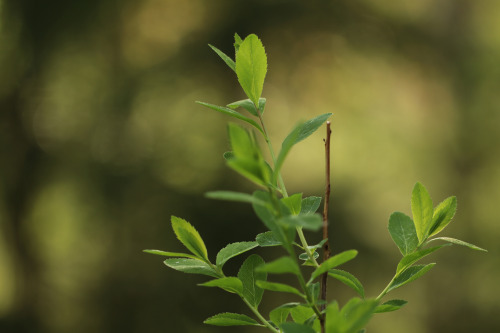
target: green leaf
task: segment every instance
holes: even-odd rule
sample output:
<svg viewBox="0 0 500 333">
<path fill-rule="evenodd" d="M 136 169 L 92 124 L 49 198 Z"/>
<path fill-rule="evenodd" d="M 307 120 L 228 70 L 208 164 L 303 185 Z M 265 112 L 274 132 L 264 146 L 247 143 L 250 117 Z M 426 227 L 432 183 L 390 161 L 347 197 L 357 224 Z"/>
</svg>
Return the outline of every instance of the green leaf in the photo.
<svg viewBox="0 0 500 333">
<path fill-rule="evenodd" d="M 223 158 L 227 161 L 228 160 L 230 160 L 234 158 L 234 153 L 232 151 L 228 151 L 223 154 Z"/>
<path fill-rule="evenodd" d="M 426 249 L 414 252 L 404 256 L 398 264 L 396 274 L 398 274 L 418 261 L 424 257 L 441 248 L 449 245 L 451 244 L 445 244 L 443 245 L 442 245 Z"/>
<path fill-rule="evenodd" d="M 363 298 L 365 297 L 364 288 L 360 281 L 353 275 L 352 274 L 342 270 L 334 269 L 332 269 L 328 271 L 328 275 L 333 278 L 336 279 L 351 288 L 356 292 Z"/>
<path fill-rule="evenodd" d="M 326 320 L 325 324 L 326 332 L 331 333 L 342 333 L 341 328 L 344 324 L 345 319 L 342 317 L 337 301 L 334 301 L 327 306 L 326 311 Z"/>
<path fill-rule="evenodd" d="M 284 333 L 316 333 L 314 329 L 308 326 L 301 324 L 289 322 L 284 322 L 286 323 L 282 323 L 281 328 L 283 332 Z"/>
<path fill-rule="evenodd" d="M 306 252 L 299 254 L 299 259 L 304 260 L 306 261 L 310 259 L 308 253 Z M 312 254 L 315 260 L 316 259 L 320 256 L 319 255 L 317 252 L 313 252 Z"/>
<path fill-rule="evenodd" d="M 333 113 L 326 113 L 309 120 L 302 124 L 299 134 L 294 143 L 295 144 L 305 139 L 315 132 L 332 114 Z"/>
<path fill-rule="evenodd" d="M 433 209 L 433 205 L 432 200 L 429 194 L 426 189 L 421 183 L 417 182 L 414 187 L 413 192 L 412 190 L 411 207 L 412 213 L 418 239 L 420 244 L 424 242 L 428 235 L 429 230 L 432 225 Z"/>
<path fill-rule="evenodd" d="M 300 305 L 300 303 L 294 302 L 292 303 L 287 303 L 280 306 L 272 310 L 269 315 L 271 320 L 275 325 L 280 326 L 281 323 L 286 322 L 290 312 L 292 308 L 296 307 L 296 306 Z"/>
<path fill-rule="evenodd" d="M 240 36 L 239 36 L 236 32 L 234 36 L 235 40 L 234 46 L 235 48 L 235 53 L 237 53 L 239 49 L 239 47 L 243 41 L 242 40 Z"/>
<path fill-rule="evenodd" d="M 239 107 L 243 107 L 246 110 L 251 114 L 257 117 L 259 117 L 259 113 L 256 108 L 255 104 L 249 99 L 247 99 L 243 100 L 237 101 L 227 105 L 227 107 L 232 108 L 230 109 L 235 109 Z M 259 101 L 259 109 L 261 114 L 263 113 L 265 106 L 266 102 L 266 98 L 260 98 Z"/>
<path fill-rule="evenodd" d="M 164 260 L 164 264 L 171 268 L 185 273 L 207 275 L 213 277 L 219 277 L 218 273 L 210 266 L 206 263 L 198 259 L 182 258 L 173 258 Z"/>
<path fill-rule="evenodd" d="M 218 252 L 216 259 L 216 265 L 220 268 L 230 259 L 234 257 L 250 250 L 258 246 L 258 242 L 252 241 L 250 242 L 240 242 L 229 244 Z"/>
<path fill-rule="evenodd" d="M 300 270 L 296 263 L 290 257 L 285 256 L 270 262 L 258 267 L 256 270 L 259 272 L 265 272 L 275 274 L 280 274 L 289 273 L 297 275 L 301 275 Z"/>
<path fill-rule="evenodd" d="M 197 259 L 198 257 L 188 254 L 172 252 L 167 252 L 159 250 L 151 250 L 147 249 L 149 250 L 144 250 L 142 251 L 146 253 L 153 254 L 162 256 L 173 257 L 181 257 L 188 258 Z"/>
<path fill-rule="evenodd" d="M 439 237 L 431 239 L 429 241 L 441 240 L 446 241 L 446 242 L 458 245 L 465 246 L 471 249 L 481 251 L 488 252 L 487 250 L 479 247 L 473 244 L 467 242 L 452 238 L 446 237 Z"/>
<path fill-rule="evenodd" d="M 245 193 L 236 192 L 228 191 L 214 191 L 205 193 L 206 198 L 221 200 L 241 202 L 249 203 L 253 204 L 262 205 L 264 206 L 268 204 L 263 201 L 258 199 L 252 195 Z"/>
<path fill-rule="evenodd" d="M 316 278 L 334 268 L 347 262 L 351 260 L 357 256 L 358 251 L 354 250 L 347 250 L 332 257 L 325 261 L 317 268 L 313 272 L 309 281 L 309 283 L 313 281 Z"/>
<path fill-rule="evenodd" d="M 390 217 L 388 227 L 390 234 L 393 240 L 400 250 L 403 255 L 404 256 L 411 252 L 415 250 L 418 245 L 418 238 L 416 232 L 415 226 L 411 218 L 403 213 L 399 212 L 394 212 Z"/>
<path fill-rule="evenodd" d="M 254 269 L 259 266 L 264 264 L 264 261 L 259 255 L 253 254 L 246 259 L 240 268 L 238 273 L 238 277 L 241 281 L 243 286 L 243 297 L 252 305 L 257 308 L 261 302 L 264 290 L 256 285 L 256 281 L 259 280 L 265 281 L 267 278 L 267 273 L 263 272 L 258 272 Z"/>
<path fill-rule="evenodd" d="M 455 214 L 457 207 L 457 200 L 455 196 L 453 196 L 448 198 L 443 201 L 434 209 L 432 221 L 432 226 L 429 232 L 429 236 L 435 235 L 445 228 L 448 225 Z"/>
<path fill-rule="evenodd" d="M 396 311 L 408 303 L 408 302 L 404 300 L 394 299 L 377 306 L 375 310 L 375 313 L 380 313 Z"/>
<path fill-rule="evenodd" d="M 280 283 L 276 283 L 265 281 L 257 281 L 256 284 L 259 287 L 266 290 L 278 292 L 282 292 L 291 293 L 299 296 L 305 299 L 306 299 L 306 296 L 302 294 L 299 290 L 293 287 Z"/>
<path fill-rule="evenodd" d="M 302 305 L 300 305 L 295 307 L 291 308 L 290 314 L 292 317 L 295 323 L 303 324 L 304 323 L 315 314 L 313 308 Z"/>
<path fill-rule="evenodd" d="M 251 34 L 240 44 L 236 56 L 236 73 L 240 84 L 248 97 L 255 105 L 259 105 L 259 99 L 262 93 L 264 81 L 267 70 L 267 59 L 264 47 L 262 43 L 256 35 Z"/>
<path fill-rule="evenodd" d="M 246 325 L 255 326 L 263 326 L 253 319 L 247 316 L 242 314 L 230 313 L 220 313 L 209 318 L 204 321 L 205 324 L 213 325 L 218 326 L 242 326 Z"/>
<path fill-rule="evenodd" d="M 314 214 L 318 209 L 322 200 L 321 197 L 311 196 L 306 198 L 302 199 L 301 210 L 301 215 L 305 215 Z"/>
<path fill-rule="evenodd" d="M 177 237 L 182 244 L 196 256 L 201 259 L 205 261 L 209 261 L 206 247 L 201 237 L 194 227 L 189 223 L 183 219 L 173 216 L 172 215 L 171 220 L 172 227 Z"/>
<path fill-rule="evenodd" d="M 228 56 L 224 53 L 214 46 L 209 44 L 210 48 L 218 54 L 219 56 L 232 70 L 236 72 L 236 65 L 234 61 Z"/>
<path fill-rule="evenodd" d="M 282 198 L 281 200 L 289 209 L 292 215 L 297 215 L 299 214 L 301 210 L 302 198 L 302 193 L 297 193 L 285 198 Z"/>
<path fill-rule="evenodd" d="M 277 246 L 282 245 L 281 241 L 278 240 L 275 235 L 273 231 L 266 231 L 268 232 L 261 233 L 256 236 L 256 240 L 260 247 L 264 247 Z"/>
<path fill-rule="evenodd" d="M 300 227 L 304 229 L 315 231 L 319 230 L 323 224 L 322 218 L 318 213 L 313 215 L 293 215 L 282 217 L 278 221 L 281 225 L 291 227 Z"/>
<path fill-rule="evenodd" d="M 321 248 L 328 240 L 329 239 L 325 239 L 321 240 L 318 244 L 308 246 L 308 249 L 311 250 L 315 250 Z"/>
<path fill-rule="evenodd" d="M 234 277 L 223 277 L 200 284 L 199 283 L 200 286 L 213 287 L 218 287 L 232 293 L 235 293 L 241 296 L 243 291 L 243 287 L 242 283 L 238 278 Z"/>
<path fill-rule="evenodd" d="M 255 121 L 229 108 L 215 105 L 203 102 L 197 101 L 196 102 L 196 103 L 207 107 L 214 110 L 233 117 L 241 120 L 251 125 L 261 132 L 263 135 L 264 133 L 260 125 Z"/>
<path fill-rule="evenodd" d="M 391 291 L 415 280 L 422 276 L 427 272 L 433 267 L 434 267 L 435 263 L 424 265 L 420 265 L 409 267 L 396 277 L 390 285 L 387 292 Z"/>
<path fill-rule="evenodd" d="M 358 298 L 353 298 L 341 309 L 341 314 L 345 319 L 341 332 L 349 333 L 353 333 L 358 332 L 366 325 L 372 316 L 379 302 L 375 300 L 362 300 Z"/>
</svg>

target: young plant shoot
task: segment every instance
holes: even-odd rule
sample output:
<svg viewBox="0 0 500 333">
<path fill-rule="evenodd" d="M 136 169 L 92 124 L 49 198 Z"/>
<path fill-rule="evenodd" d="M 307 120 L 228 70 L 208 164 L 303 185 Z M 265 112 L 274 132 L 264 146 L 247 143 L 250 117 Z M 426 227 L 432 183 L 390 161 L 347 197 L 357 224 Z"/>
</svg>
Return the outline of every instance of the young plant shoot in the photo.
<svg viewBox="0 0 500 333">
<path fill-rule="evenodd" d="M 268 134 L 264 119 L 266 99 L 261 96 L 267 69 L 267 57 L 261 40 L 253 33 L 243 40 L 235 34 L 235 61 L 216 47 L 209 45 L 236 74 L 239 84 L 248 98 L 221 106 L 203 102 L 197 103 L 246 123 L 245 128 L 237 123 L 229 123 L 228 132 L 231 150 L 224 154 L 227 166 L 255 185 L 257 189 L 252 193 L 217 191 L 206 193 L 207 198 L 230 201 L 245 202 L 252 206 L 257 218 L 267 227 L 268 231 L 251 237 L 245 241 L 229 244 L 218 252 L 213 262 L 201 236 L 190 223 L 181 218 L 172 216 L 171 225 L 178 239 L 186 248 L 189 253 L 176 253 L 157 250 L 144 250 L 148 253 L 169 257 L 163 262 L 169 267 L 185 273 L 205 275 L 211 279 L 199 286 L 217 287 L 240 298 L 249 308 L 248 314 L 231 313 L 227 312 L 214 315 L 205 320 L 205 324 L 221 326 L 253 325 L 278 333 L 356 333 L 365 332 L 365 327 L 374 314 L 399 310 L 407 301 L 396 299 L 384 300 L 385 296 L 395 289 L 405 285 L 422 276 L 434 267 L 435 263 L 417 264 L 421 259 L 442 248 L 453 244 L 465 246 L 475 250 L 486 251 L 476 246 L 450 237 L 435 237 L 451 222 L 458 204 L 454 196 L 447 198 L 435 207 L 425 187 L 417 182 L 411 194 L 411 217 L 399 212 L 393 213 L 389 219 L 388 230 L 402 257 L 396 268 L 394 276 L 378 296 L 368 298 L 360 280 L 350 273 L 338 267 L 355 258 L 358 252 L 354 249 L 330 255 L 327 241 L 326 222 L 328 215 L 328 198 L 324 203 L 323 217 L 318 212 L 322 199 L 316 196 L 303 197 L 301 193 L 288 194 L 281 173 L 281 169 L 291 149 L 312 134 L 326 122 L 332 114 L 326 113 L 295 126 L 282 142 L 279 151 L 275 151 Z M 236 276 L 228 276 L 224 271 L 224 264 L 232 258 L 246 253 L 257 247 L 270 247 L 279 246 L 283 248 L 283 256 L 268 263 L 260 256 L 252 253 L 245 259 Z M 337 279 L 357 294 L 342 307 L 337 301 L 326 299 L 327 278 Z M 293 294 L 297 302 L 284 304 L 267 313 L 261 313 L 259 308 L 264 292 Z M 323 240 L 318 244 L 309 244 L 303 231 L 320 231 L 323 227 Z M 330 129 L 328 121 L 326 145 L 327 183 L 325 197 L 329 198 L 329 153 Z M 280 274 L 292 274 L 297 282 L 292 285 L 275 282 L 274 276 Z M 258 143 L 258 136 L 263 138 L 269 151 L 270 161 L 266 161 Z M 328 252 L 320 261 L 318 252 L 320 248 Z"/>
</svg>

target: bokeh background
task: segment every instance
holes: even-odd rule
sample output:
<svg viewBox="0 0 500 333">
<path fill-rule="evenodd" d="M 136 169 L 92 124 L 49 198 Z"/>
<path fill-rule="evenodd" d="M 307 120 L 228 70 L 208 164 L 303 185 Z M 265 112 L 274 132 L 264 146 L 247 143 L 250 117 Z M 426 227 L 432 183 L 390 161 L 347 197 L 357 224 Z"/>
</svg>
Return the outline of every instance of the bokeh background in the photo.
<svg viewBox="0 0 500 333">
<path fill-rule="evenodd" d="M 361 254 L 344 268 L 359 276 L 370 296 L 376 296 L 390 279 L 400 255 L 386 229 L 389 214 L 397 210 L 410 214 L 410 191 L 417 180 L 426 185 L 436 204 L 451 194 L 458 196 L 459 208 L 456 217 L 443 234 L 469 241 L 490 250 L 488 255 L 459 247 L 447 248 L 426 261 L 439 263 L 428 275 L 392 295 L 409 300 L 409 304 L 397 313 L 378 315 L 367 328 L 370 333 L 500 332 L 499 274 L 500 122 L 500 2 L 496 0 L 338 0 L 334 1 L 126 0 L 0 0 L 0 332 L 60 333 L 71 332 L 230 332 L 234 329 L 204 326 L 202 320 L 221 311 L 250 313 L 234 295 L 195 285 L 207 279 L 174 271 L 162 265 L 162 258 L 141 253 L 146 247 L 183 252 L 170 227 L 170 215 L 181 216 L 194 224 L 204 238 L 212 258 L 228 242 L 251 240 L 264 229 L 247 205 L 209 201 L 202 193 L 218 189 L 253 192 L 254 187 L 226 168 L 221 154 L 228 149 L 225 116 L 194 104 L 195 99 L 221 105 L 244 98 L 233 72 L 208 48 L 209 42 L 232 56 L 233 34 L 257 33 L 266 47 L 269 69 L 263 94 L 268 100 L 265 118 L 276 148 L 295 123 L 325 112 L 333 112 L 333 195 L 331 207 L 331 248 L 336 252 L 356 247 Z M 284 169 L 284 178 L 290 192 L 321 195 L 323 190 L 323 130 L 294 148 Z M 262 306 L 263 313 L 294 298 L 267 293 Z M 332 281 L 328 295 L 344 302 L 354 293 Z M 234 274 L 243 258 L 234 258 L 226 267 Z M 269 260 L 282 254 L 279 249 L 269 252 L 256 251 Z M 262 332 L 264 329 L 240 328 L 240 332 Z"/>
</svg>

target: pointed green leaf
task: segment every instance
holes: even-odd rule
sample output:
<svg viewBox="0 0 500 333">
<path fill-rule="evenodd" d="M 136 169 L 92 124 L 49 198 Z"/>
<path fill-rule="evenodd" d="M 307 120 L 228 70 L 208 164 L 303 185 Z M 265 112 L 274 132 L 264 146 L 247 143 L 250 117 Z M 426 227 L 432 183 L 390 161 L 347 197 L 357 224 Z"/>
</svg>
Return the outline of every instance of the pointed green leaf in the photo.
<svg viewBox="0 0 500 333">
<path fill-rule="evenodd" d="M 315 132 L 332 114 L 333 113 L 326 113 L 309 120 L 302 124 L 299 134 L 294 143 L 295 144 L 296 144 L 305 139 Z"/>
<path fill-rule="evenodd" d="M 344 325 L 344 320 L 345 320 L 340 313 L 339 305 L 338 305 L 337 301 L 334 301 L 328 305 L 326 309 L 326 320 L 325 324 L 326 332 L 331 333 L 342 333 L 341 330 L 341 326 Z"/>
<path fill-rule="evenodd" d="M 153 254 L 162 256 L 173 257 L 181 257 L 188 258 L 197 259 L 199 258 L 193 255 L 183 253 L 169 252 L 158 250 L 151 250 L 147 249 L 149 250 L 144 250 L 142 251 L 146 253 Z"/>
<path fill-rule="evenodd" d="M 357 256 L 358 250 L 347 250 L 332 257 L 325 261 L 312 273 L 310 278 L 309 283 L 324 273 L 328 272 L 330 270 L 351 260 Z"/>
<path fill-rule="evenodd" d="M 298 193 L 292 195 L 288 197 L 282 198 L 281 200 L 288 208 L 293 215 L 297 215 L 299 214 L 301 210 L 302 198 L 302 193 Z"/>
<path fill-rule="evenodd" d="M 318 209 L 321 203 L 321 197 L 311 196 L 306 198 L 305 197 L 302 201 L 301 208 L 301 215 L 303 215 L 314 214 Z"/>
<path fill-rule="evenodd" d="M 173 258 L 164 260 L 164 264 L 171 268 L 185 273 L 207 275 L 213 277 L 219 277 L 216 271 L 210 266 L 206 263 L 198 259 L 182 258 Z"/>
<path fill-rule="evenodd" d="M 426 249 L 414 252 L 404 256 L 398 264 L 396 274 L 398 274 L 418 261 L 424 257 L 441 248 L 449 245 L 451 244 L 445 244 L 443 245 L 442 245 Z"/>
<path fill-rule="evenodd" d="M 433 205 L 432 200 L 429 194 L 426 189 L 421 183 L 417 182 L 414 187 L 412 192 L 411 207 L 414 222 L 419 243 L 423 243 L 427 237 L 432 224 L 433 210 Z"/>
<path fill-rule="evenodd" d="M 300 275 L 300 270 L 295 261 L 289 257 L 285 256 L 260 266 L 256 270 L 259 272 L 265 272 L 275 274 L 280 274 L 289 273 L 297 275 Z"/>
<path fill-rule="evenodd" d="M 283 332 L 284 333 L 316 333 L 314 329 L 310 327 L 303 324 L 301 324 L 290 322 L 284 322 L 286 323 L 282 323 L 281 328 Z"/>
<path fill-rule="evenodd" d="M 230 313 L 220 313 L 209 318 L 204 321 L 205 324 L 213 325 L 218 326 L 241 326 L 245 325 L 256 326 L 263 326 L 253 319 L 247 316 L 242 314 Z"/>
<path fill-rule="evenodd" d="M 432 221 L 432 226 L 429 232 L 429 236 L 435 235 L 445 228 L 448 225 L 455 214 L 457 207 L 457 200 L 455 196 L 453 196 L 448 198 L 443 201 L 434 209 Z"/>
<path fill-rule="evenodd" d="M 293 215 L 282 217 L 278 221 L 281 225 L 291 227 L 300 227 L 304 229 L 315 231 L 319 230 L 323 224 L 322 218 L 318 213 L 313 215 Z"/>
<path fill-rule="evenodd" d="M 256 236 L 256 240 L 259 245 L 259 246 L 264 247 L 277 246 L 282 245 L 281 241 L 278 240 L 275 235 L 273 231 L 269 231 L 267 232 L 261 233 Z"/>
<path fill-rule="evenodd" d="M 243 41 L 242 40 L 240 36 L 236 33 L 235 32 L 234 38 L 235 40 L 234 45 L 235 49 L 235 53 L 237 53 L 239 49 L 239 47 Z"/>
<path fill-rule="evenodd" d="M 341 309 L 341 314 L 345 319 L 344 326 L 343 324 L 341 332 L 349 333 L 353 333 L 358 332 L 365 326 L 373 315 L 376 308 L 379 302 L 375 300 L 362 300 L 358 298 L 353 298 Z"/>
<path fill-rule="evenodd" d="M 446 237 L 438 237 L 436 238 L 430 239 L 429 242 L 431 241 L 440 240 L 446 241 L 446 242 L 458 245 L 465 246 L 471 249 L 481 251 L 488 252 L 488 251 L 473 244 L 467 242 L 452 238 Z"/>
<path fill-rule="evenodd" d="M 415 226 L 411 218 L 403 213 L 399 212 L 394 212 L 390 217 L 388 227 L 390 234 L 393 240 L 400 250 L 403 255 L 404 256 L 411 252 L 415 250 L 418 245 L 418 238 L 416 232 Z"/>
<path fill-rule="evenodd" d="M 290 314 L 292 317 L 294 322 L 296 323 L 303 324 L 310 318 L 315 315 L 315 314 L 314 310 L 310 307 L 304 306 L 305 305 L 301 305 L 291 308 Z"/>
<path fill-rule="evenodd" d="M 248 97 L 255 105 L 259 105 L 259 99 L 262 93 L 264 81 L 267 70 L 267 59 L 264 47 L 259 39 L 256 35 L 251 34 L 240 44 L 236 56 L 236 73 L 240 84 Z"/>
<path fill-rule="evenodd" d="M 218 54 L 219 56 L 232 70 L 236 72 L 236 65 L 234 61 L 228 56 L 224 53 L 214 46 L 209 44 L 210 48 Z"/>
<path fill-rule="evenodd" d="M 290 312 L 292 308 L 296 307 L 296 306 L 300 305 L 300 303 L 294 302 L 292 303 L 287 303 L 280 306 L 272 310 L 269 315 L 271 320 L 274 324 L 279 326 L 281 323 L 286 322 Z"/>
<path fill-rule="evenodd" d="M 310 246 L 308 246 L 308 249 L 311 250 L 315 250 L 321 248 L 328 240 L 329 239 L 324 239 L 322 240 L 317 244 Z"/>
<path fill-rule="evenodd" d="M 228 260 L 234 257 L 250 250 L 258 246 L 258 242 L 252 241 L 250 242 L 240 242 L 229 244 L 218 252 L 216 259 L 216 265 L 221 268 Z"/>
<path fill-rule="evenodd" d="M 261 132 L 263 135 L 264 133 L 260 125 L 255 121 L 229 108 L 215 105 L 203 102 L 197 101 L 196 102 L 196 103 L 207 107 L 214 110 L 233 117 L 241 120 L 251 125 Z"/>
<path fill-rule="evenodd" d="M 243 100 L 237 101 L 227 105 L 227 107 L 232 108 L 230 109 L 235 109 L 239 107 L 242 107 L 255 117 L 259 117 L 259 113 L 256 108 L 254 103 L 249 99 L 247 99 Z M 263 113 L 265 106 L 266 102 L 266 98 L 260 98 L 259 101 L 259 109 L 261 114 Z"/>
<path fill-rule="evenodd" d="M 306 261 L 310 259 L 308 253 L 306 252 L 299 254 L 299 258 L 300 260 L 304 260 Z M 320 256 L 319 255 L 317 252 L 313 252 L 312 254 L 315 260 L 316 259 Z"/>
<path fill-rule="evenodd" d="M 265 281 L 267 278 L 267 273 L 263 272 L 258 272 L 254 269 L 259 266 L 264 264 L 264 261 L 259 255 L 253 254 L 246 259 L 240 268 L 238 273 L 238 277 L 241 281 L 243 286 L 243 297 L 252 305 L 257 308 L 261 302 L 264 290 L 256 285 L 256 281 L 259 280 Z"/>
<path fill-rule="evenodd" d="M 380 313 L 396 311 L 408 303 L 408 302 L 404 300 L 394 299 L 377 306 L 376 310 L 375 308 L 375 313 Z"/>
<path fill-rule="evenodd" d="M 189 223 L 183 219 L 173 216 L 172 215 L 171 220 L 172 227 L 177 237 L 182 244 L 196 256 L 204 260 L 204 261 L 208 261 L 208 257 L 207 250 L 203 241 L 201 237 L 194 227 Z"/>
<path fill-rule="evenodd" d="M 221 200 L 241 202 L 249 203 L 253 204 L 262 205 L 264 206 L 268 204 L 263 201 L 258 199 L 252 195 L 245 193 L 236 192 L 230 191 L 214 191 L 205 193 L 206 198 Z"/>
<path fill-rule="evenodd" d="M 354 290 L 356 292 L 363 298 L 365 297 L 364 288 L 360 281 L 353 275 L 352 274 L 342 270 L 336 269 L 332 269 L 328 271 L 328 275 L 333 278 L 343 283 Z"/>
<path fill-rule="evenodd" d="M 424 265 L 418 265 L 410 267 L 405 270 L 395 278 L 388 289 L 388 292 L 400 287 L 413 281 L 417 279 L 423 275 L 427 272 L 433 267 L 434 267 L 435 263 Z"/>
<path fill-rule="evenodd" d="M 276 283 L 265 281 L 257 281 L 256 283 L 258 287 L 262 288 L 266 290 L 278 292 L 282 292 L 291 293 L 299 296 L 305 299 L 307 297 L 300 292 L 300 291 L 293 287 L 280 283 Z"/>
<path fill-rule="evenodd" d="M 235 293 L 241 296 L 243 291 L 243 287 L 242 283 L 238 278 L 234 277 L 223 277 L 200 284 L 199 283 L 200 286 L 213 287 L 218 287 L 232 293 Z"/>
</svg>

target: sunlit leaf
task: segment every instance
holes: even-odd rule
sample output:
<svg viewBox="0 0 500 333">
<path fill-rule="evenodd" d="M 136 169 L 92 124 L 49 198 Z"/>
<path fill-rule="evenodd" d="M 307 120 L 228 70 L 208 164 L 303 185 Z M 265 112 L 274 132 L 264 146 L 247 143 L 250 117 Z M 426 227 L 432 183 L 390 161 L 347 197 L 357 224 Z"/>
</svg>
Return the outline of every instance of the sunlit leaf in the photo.
<svg viewBox="0 0 500 333">
<path fill-rule="evenodd" d="M 208 261 L 208 257 L 207 250 L 203 241 L 201 237 L 194 227 L 189 223 L 183 219 L 173 216 L 172 215 L 171 220 L 172 227 L 177 237 L 186 248 L 192 252 L 196 256 L 207 261 Z"/>
<path fill-rule="evenodd" d="M 228 56 L 224 53 L 214 46 L 209 44 L 213 51 L 215 51 L 219 56 L 232 70 L 236 72 L 236 65 L 234 61 Z"/>
<path fill-rule="evenodd" d="M 446 237 L 438 237 L 436 238 L 430 239 L 429 241 L 441 240 L 445 241 L 449 243 L 458 245 L 465 246 L 471 249 L 481 251 L 488 252 L 487 250 L 479 247 L 473 244 L 467 242 L 452 238 Z"/>
<path fill-rule="evenodd" d="M 299 296 L 303 298 L 306 298 L 306 296 L 302 294 L 299 290 L 295 288 L 285 284 L 265 281 L 257 281 L 256 283 L 258 287 L 262 288 L 266 290 L 278 292 L 282 292 L 291 293 Z"/>
<path fill-rule="evenodd" d="M 213 277 L 219 277 L 216 271 L 210 266 L 206 263 L 198 259 L 184 258 L 173 258 L 164 260 L 164 264 L 171 268 L 185 273 L 207 275 Z"/>
<path fill-rule="evenodd" d="M 258 246 L 258 243 L 254 241 L 249 242 L 240 242 L 229 244 L 218 252 L 216 259 L 216 265 L 221 268 L 228 260 L 234 257 L 250 250 Z"/>
<path fill-rule="evenodd" d="M 311 275 L 309 282 L 311 282 L 318 277 L 323 274 L 334 268 L 347 262 L 351 260 L 357 256 L 358 252 L 357 250 L 348 250 L 331 257 L 322 263 L 319 267 L 315 269 Z"/>
<path fill-rule="evenodd" d="M 210 192 L 207 192 L 205 195 L 207 198 L 221 200 L 241 202 L 250 203 L 260 205 L 266 205 L 267 203 L 263 201 L 258 199 L 254 196 L 246 193 L 235 192 L 231 191 L 214 191 Z"/>
<path fill-rule="evenodd" d="M 448 198 L 443 201 L 434 209 L 431 227 L 429 231 L 429 236 L 435 235 L 445 228 L 448 225 L 455 214 L 457 207 L 457 200 L 455 196 L 453 196 Z"/>
<path fill-rule="evenodd" d="M 196 103 L 207 107 L 214 110 L 230 116 L 241 120 L 251 125 L 257 129 L 263 134 L 265 134 L 264 133 L 260 125 L 255 121 L 229 108 L 215 105 L 203 102 L 197 101 L 196 102 Z"/>
<path fill-rule="evenodd" d="M 418 265 L 410 267 L 405 270 L 398 276 L 393 281 L 388 289 L 388 292 L 400 287 L 413 281 L 424 275 L 427 272 L 433 267 L 435 266 L 435 262 L 427 265 Z"/>
<path fill-rule="evenodd" d="M 408 254 L 415 250 L 418 245 L 418 238 L 416 232 L 415 226 L 411 218 L 403 213 L 399 212 L 394 212 L 390 217 L 388 227 L 390 234 L 393 240 L 400 250 L 403 256 Z"/>
<path fill-rule="evenodd" d="M 242 326 L 246 325 L 255 326 L 263 326 L 253 319 L 247 316 L 242 314 L 230 313 L 220 313 L 209 318 L 204 321 L 205 324 L 213 325 L 218 326 Z"/>
<path fill-rule="evenodd" d="M 254 103 L 249 99 L 245 99 L 228 104 L 227 107 L 234 109 L 239 108 L 237 107 L 242 107 L 246 110 L 251 114 L 259 118 L 259 114 L 256 108 Z M 261 114 L 263 113 L 265 106 L 266 102 L 266 98 L 260 98 L 259 101 L 259 109 Z"/>
<path fill-rule="evenodd" d="M 259 99 L 262 93 L 264 81 L 267 70 L 267 58 L 264 47 L 257 35 L 251 34 L 244 39 L 239 45 L 236 55 L 236 73 L 240 84 L 248 97 L 255 105 L 259 105 Z"/>
<path fill-rule="evenodd" d="M 445 244 L 443 245 L 442 245 L 414 252 L 404 256 L 398 264 L 396 274 L 398 274 L 418 261 L 426 256 L 439 249 L 446 246 L 451 245 L 449 244 Z"/>
<path fill-rule="evenodd" d="M 213 287 L 218 287 L 232 293 L 235 293 L 239 295 L 242 295 L 243 290 L 243 286 L 241 281 L 238 278 L 234 277 L 223 277 L 200 284 L 199 283 L 200 286 Z"/>
<path fill-rule="evenodd" d="M 153 254 L 162 256 L 173 257 L 177 257 L 177 258 L 181 257 L 188 258 L 196 259 L 199 258 L 193 255 L 183 253 L 169 252 L 158 250 L 151 250 L 147 249 L 149 250 L 144 250 L 142 251 L 146 253 Z"/>
<path fill-rule="evenodd" d="M 311 119 L 302 124 L 300 131 L 294 143 L 295 144 L 305 139 L 315 132 L 332 114 L 333 113 L 326 113 Z"/>
<path fill-rule="evenodd" d="M 411 204 L 411 208 L 416 231 L 419 242 L 422 243 L 426 238 L 431 227 L 433 215 L 433 205 L 432 200 L 429 194 L 426 189 L 421 183 L 417 182 L 414 187 L 412 193 Z"/>
</svg>

